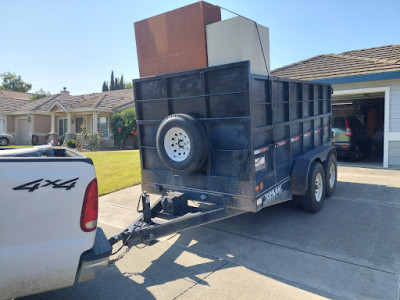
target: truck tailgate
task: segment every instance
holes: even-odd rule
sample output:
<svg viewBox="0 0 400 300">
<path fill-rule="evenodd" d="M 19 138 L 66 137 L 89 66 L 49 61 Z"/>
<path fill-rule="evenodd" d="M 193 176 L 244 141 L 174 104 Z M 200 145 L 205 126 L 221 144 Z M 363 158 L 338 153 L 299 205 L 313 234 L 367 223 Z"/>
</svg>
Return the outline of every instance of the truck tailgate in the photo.
<svg viewBox="0 0 400 300">
<path fill-rule="evenodd" d="M 87 186 L 96 176 L 91 160 L 82 156 L 82 158 L 39 157 L 35 158 L 0 158 L 0 209 L 0 282 L 1 298 L 10 298 L 73 285 L 82 253 L 93 247 L 96 231 L 85 232 L 80 229 L 80 222 L 83 200 Z"/>
</svg>

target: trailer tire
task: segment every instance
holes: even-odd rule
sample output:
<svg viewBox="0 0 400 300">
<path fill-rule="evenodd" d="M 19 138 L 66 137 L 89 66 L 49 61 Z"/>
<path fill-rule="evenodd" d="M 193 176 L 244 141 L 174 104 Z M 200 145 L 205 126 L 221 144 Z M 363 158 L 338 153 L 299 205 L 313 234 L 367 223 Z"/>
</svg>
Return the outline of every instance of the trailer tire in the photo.
<svg viewBox="0 0 400 300">
<path fill-rule="evenodd" d="M 158 127 L 156 138 L 156 145 L 159 156 L 166 167 L 175 172 L 180 173 L 189 173 L 197 170 L 203 165 L 207 157 L 209 144 L 206 131 L 202 123 L 198 120 L 189 115 L 183 114 L 173 114 L 164 119 Z"/>
<path fill-rule="evenodd" d="M 335 191 L 337 183 L 337 160 L 335 155 L 334 154 L 330 154 L 328 158 L 324 163 L 324 168 L 326 176 L 326 196 L 329 197 L 333 195 Z"/>
<path fill-rule="evenodd" d="M 325 174 L 323 166 L 318 162 L 313 162 L 310 168 L 308 176 L 308 188 L 305 194 L 300 197 L 301 203 L 304 210 L 316 213 L 322 208 L 325 197 L 326 182 L 325 178 Z"/>
</svg>

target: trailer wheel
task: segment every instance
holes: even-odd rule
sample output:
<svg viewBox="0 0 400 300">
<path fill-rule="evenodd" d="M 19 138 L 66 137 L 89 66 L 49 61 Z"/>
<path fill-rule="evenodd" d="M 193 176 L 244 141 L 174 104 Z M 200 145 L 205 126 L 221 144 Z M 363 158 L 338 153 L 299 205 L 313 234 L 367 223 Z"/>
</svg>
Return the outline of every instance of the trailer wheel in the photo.
<svg viewBox="0 0 400 300">
<path fill-rule="evenodd" d="M 301 198 L 301 204 L 303 208 L 307 211 L 316 213 L 322 208 L 325 197 L 325 190 L 326 182 L 324 169 L 320 162 L 313 162 L 310 169 L 308 176 L 308 188 L 305 194 Z"/>
<path fill-rule="evenodd" d="M 324 168 L 326 176 L 326 196 L 331 197 L 334 193 L 336 188 L 337 182 L 337 160 L 335 155 L 331 154 L 330 154 L 328 159 L 326 160 L 324 164 Z"/>
<path fill-rule="evenodd" d="M 163 163 L 170 169 L 175 172 L 182 173 L 187 173 L 195 171 L 203 165 L 207 157 L 208 151 L 208 140 L 206 131 L 201 122 L 186 114 L 173 114 L 164 119 L 158 128 L 156 138 L 156 144 L 158 153 Z"/>
</svg>

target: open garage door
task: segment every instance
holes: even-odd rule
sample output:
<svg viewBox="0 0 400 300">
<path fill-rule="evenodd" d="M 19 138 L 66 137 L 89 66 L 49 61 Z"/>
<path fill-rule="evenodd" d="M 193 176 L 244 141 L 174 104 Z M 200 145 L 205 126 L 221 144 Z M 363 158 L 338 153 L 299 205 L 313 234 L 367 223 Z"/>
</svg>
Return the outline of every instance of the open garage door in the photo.
<svg viewBox="0 0 400 300">
<path fill-rule="evenodd" d="M 384 151 L 385 113 L 385 92 L 370 92 L 372 93 L 346 94 L 333 95 L 332 100 L 333 120 L 333 141 L 338 152 L 339 157 L 355 161 L 383 164 Z"/>
</svg>

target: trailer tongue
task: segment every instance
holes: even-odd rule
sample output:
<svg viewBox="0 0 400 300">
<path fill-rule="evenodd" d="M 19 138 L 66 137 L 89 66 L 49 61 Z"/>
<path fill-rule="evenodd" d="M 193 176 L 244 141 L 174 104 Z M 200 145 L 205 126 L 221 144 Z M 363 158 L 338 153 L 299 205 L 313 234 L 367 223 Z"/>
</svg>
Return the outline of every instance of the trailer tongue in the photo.
<svg viewBox="0 0 400 300">
<path fill-rule="evenodd" d="M 190 205 L 187 200 L 184 200 L 181 193 L 170 192 L 160 198 L 154 205 L 150 206 L 150 202 L 149 195 L 144 191 L 141 196 L 141 200 L 143 208 L 143 214 L 138 218 L 121 233 L 110 238 L 109 242 L 111 246 L 120 241 L 123 241 L 123 245 L 129 248 L 133 246 L 151 241 L 167 235 L 185 230 L 230 217 L 245 213 L 245 211 L 227 207 L 223 204 L 219 205 L 204 205 L 209 208 L 204 208 L 202 204 L 198 205 Z M 164 212 L 162 205 L 164 201 L 173 201 L 175 207 L 185 207 L 179 212 L 175 211 L 180 215 L 171 215 Z"/>
</svg>

